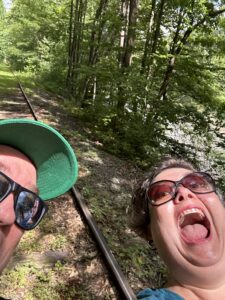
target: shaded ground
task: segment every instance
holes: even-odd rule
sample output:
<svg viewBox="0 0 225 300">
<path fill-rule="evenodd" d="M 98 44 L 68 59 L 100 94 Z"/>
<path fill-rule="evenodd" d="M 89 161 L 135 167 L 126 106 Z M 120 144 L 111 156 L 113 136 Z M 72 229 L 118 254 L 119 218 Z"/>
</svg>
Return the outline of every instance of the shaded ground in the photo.
<svg viewBox="0 0 225 300">
<path fill-rule="evenodd" d="M 69 192 L 55 201 L 49 202 L 50 209 L 48 215 L 38 228 L 26 234 L 19 246 L 11 263 L 10 268 L 1 278 L 0 285 L 0 295 L 14 299 L 122 299 L 118 295 L 99 252 L 82 221 L 78 212 L 73 206 Z M 61 99 L 40 91 L 27 91 L 39 119 L 52 125 L 60 131 L 71 143 L 76 153 L 79 164 L 79 178 L 77 186 L 87 202 L 89 207 L 97 221 L 122 269 L 136 293 L 140 288 L 161 285 L 162 266 L 158 263 L 158 258 L 146 243 L 133 234 L 127 226 L 127 217 L 126 213 L 130 202 L 132 187 L 136 179 L 142 175 L 140 170 L 136 169 L 133 165 L 108 154 L 102 150 L 102 145 L 97 141 L 88 139 L 85 134 L 87 130 L 84 125 L 77 121 L 60 107 Z M 4 86 L 0 88 L 0 118 L 19 117 L 27 116 L 24 105 L 21 100 L 17 90 L 13 89 L 11 94 L 9 89 L 5 93 L 5 88 L 10 85 L 4 77 Z M 9 75 L 7 80 L 12 80 Z"/>
</svg>

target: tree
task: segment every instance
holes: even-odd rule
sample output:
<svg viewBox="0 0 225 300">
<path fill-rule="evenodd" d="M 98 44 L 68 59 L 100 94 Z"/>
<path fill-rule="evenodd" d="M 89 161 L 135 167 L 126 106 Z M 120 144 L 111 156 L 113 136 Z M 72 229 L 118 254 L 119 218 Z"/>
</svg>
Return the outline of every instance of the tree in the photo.
<svg viewBox="0 0 225 300">
<path fill-rule="evenodd" d="M 4 59 L 5 55 L 5 46 L 4 35 L 5 37 L 4 33 L 5 25 L 4 27 L 5 12 L 5 8 L 2 0 L 0 0 L 0 26 L 1 30 L 0 35 L 0 61 Z"/>
<path fill-rule="evenodd" d="M 184 145 L 177 146 L 168 136 L 168 132 L 179 123 L 188 124 L 197 130 L 207 131 L 210 114 L 225 101 L 223 90 L 224 80 L 222 74 L 225 49 L 223 40 L 225 31 L 224 1 L 208 0 L 175 0 L 171 1 L 159 0 L 91 0 L 56 0 L 52 1 L 40 0 L 14 0 L 12 9 L 7 19 L 8 45 L 7 54 L 12 66 L 18 69 L 32 71 L 43 82 L 49 82 L 59 91 L 73 101 L 71 105 L 82 111 L 82 116 L 93 122 L 97 133 L 101 132 L 103 141 L 110 141 L 112 136 L 119 140 L 115 148 L 125 152 L 144 157 L 155 151 L 184 151 Z"/>
<path fill-rule="evenodd" d="M 172 74 L 174 69 L 176 57 L 181 53 L 182 49 L 186 44 L 191 34 L 198 28 L 204 24 L 207 20 L 207 19 L 214 18 L 225 12 L 225 8 L 218 10 L 211 9 L 201 18 L 195 22 L 191 15 L 189 23 L 191 23 L 190 24 L 186 30 L 180 36 L 180 29 L 182 22 L 182 20 L 184 17 L 182 8 L 180 11 L 177 26 L 177 27 L 169 53 L 169 57 L 167 66 L 159 92 L 158 97 L 160 100 L 161 98 L 165 99 L 166 97 L 167 88 L 171 79 Z"/>
<path fill-rule="evenodd" d="M 101 45 L 102 38 L 104 27 L 106 22 L 106 18 L 104 17 L 107 9 L 108 0 L 100 0 L 99 5 L 96 10 L 92 26 L 89 45 L 90 45 L 88 58 L 88 62 L 87 64 L 89 68 L 94 68 L 98 60 L 99 54 L 99 49 Z M 84 81 L 84 85 L 83 90 L 81 94 L 81 99 L 82 105 L 84 108 L 85 104 L 85 99 L 89 99 L 90 98 L 95 99 L 96 95 L 96 76 L 87 76 Z"/>
<path fill-rule="evenodd" d="M 85 20 L 87 1 L 85 0 L 75 0 L 75 3 L 71 0 L 70 9 L 70 14 L 69 37 L 69 44 L 68 63 L 67 84 L 69 87 L 73 95 L 76 88 L 76 86 L 75 88 L 77 78 L 76 76 L 77 70 L 76 70 L 80 62 L 81 58 L 81 48 L 83 32 L 83 28 Z"/>
<path fill-rule="evenodd" d="M 136 25 L 138 13 L 138 0 L 130 0 L 129 2 L 125 1 L 122 1 L 121 12 L 125 21 L 125 28 L 121 34 L 121 40 L 124 34 L 124 39 L 121 43 L 122 52 L 120 49 L 120 61 L 121 75 L 122 81 L 119 86 L 118 91 L 118 97 L 117 110 L 118 116 L 122 116 L 124 113 L 124 109 L 126 102 L 126 97 L 124 85 L 123 81 L 124 75 L 128 77 L 128 70 L 132 63 L 132 57 L 134 50 L 136 35 Z"/>
</svg>

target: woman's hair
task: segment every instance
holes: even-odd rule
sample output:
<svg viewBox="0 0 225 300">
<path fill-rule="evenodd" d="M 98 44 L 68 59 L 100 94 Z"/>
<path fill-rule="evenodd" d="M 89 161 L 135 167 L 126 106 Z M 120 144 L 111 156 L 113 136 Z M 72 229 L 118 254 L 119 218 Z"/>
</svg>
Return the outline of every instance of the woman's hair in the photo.
<svg viewBox="0 0 225 300">
<path fill-rule="evenodd" d="M 147 197 L 147 191 L 149 186 L 152 182 L 155 177 L 165 169 L 174 168 L 182 168 L 187 169 L 193 171 L 197 171 L 194 165 L 182 159 L 171 158 L 167 157 L 162 160 L 156 165 L 151 169 L 149 175 L 143 180 L 138 183 L 132 197 L 131 207 L 130 226 L 138 235 L 148 240 L 148 235 L 150 220 L 149 201 Z"/>
</svg>

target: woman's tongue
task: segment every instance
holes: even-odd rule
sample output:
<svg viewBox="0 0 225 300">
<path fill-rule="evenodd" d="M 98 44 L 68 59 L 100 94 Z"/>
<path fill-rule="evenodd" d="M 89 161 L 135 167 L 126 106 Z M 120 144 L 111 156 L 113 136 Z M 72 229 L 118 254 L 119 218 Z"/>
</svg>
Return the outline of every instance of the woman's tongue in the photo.
<svg viewBox="0 0 225 300">
<path fill-rule="evenodd" d="M 186 214 L 181 224 L 181 235 L 186 242 L 191 243 L 198 243 L 203 241 L 208 237 L 209 231 L 206 225 L 207 221 L 206 217 L 204 217 L 201 213 L 197 213 L 196 212 L 192 213 Z"/>
<path fill-rule="evenodd" d="M 208 229 L 203 224 L 197 223 L 193 223 L 195 224 L 188 224 L 181 228 L 181 234 L 184 238 L 187 241 L 191 243 L 196 243 L 202 241 L 207 238 L 208 234 Z"/>
</svg>

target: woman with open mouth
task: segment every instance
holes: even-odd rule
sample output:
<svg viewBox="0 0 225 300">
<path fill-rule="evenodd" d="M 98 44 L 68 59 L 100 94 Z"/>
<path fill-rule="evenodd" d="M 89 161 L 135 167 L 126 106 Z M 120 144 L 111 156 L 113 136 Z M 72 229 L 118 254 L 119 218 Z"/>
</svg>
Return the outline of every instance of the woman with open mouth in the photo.
<svg viewBox="0 0 225 300">
<path fill-rule="evenodd" d="M 159 164 L 153 171 L 150 176 L 141 183 L 134 193 L 132 200 L 132 207 L 131 224 L 133 229 L 141 236 L 147 240 L 153 242 L 160 256 L 167 266 L 169 275 L 167 283 L 165 287 L 158 289 L 152 289 L 148 288 L 142 291 L 137 295 L 138 299 L 185 300 L 225 300 L 225 210 L 222 198 L 216 186 L 212 177 L 207 173 L 199 171 L 191 164 L 183 160 L 175 159 L 166 159 Z"/>
</svg>

